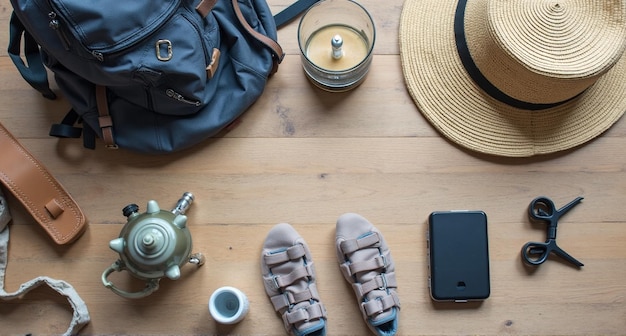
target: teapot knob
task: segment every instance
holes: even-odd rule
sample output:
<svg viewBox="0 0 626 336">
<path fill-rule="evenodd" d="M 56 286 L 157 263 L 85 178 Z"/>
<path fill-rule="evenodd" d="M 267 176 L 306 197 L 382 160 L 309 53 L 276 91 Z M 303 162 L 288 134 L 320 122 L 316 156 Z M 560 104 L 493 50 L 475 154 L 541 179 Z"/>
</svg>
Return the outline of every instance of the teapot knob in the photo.
<svg viewBox="0 0 626 336">
<path fill-rule="evenodd" d="M 147 233 L 142 239 L 142 246 L 148 250 L 153 250 L 156 246 L 156 240 L 153 234 Z"/>
<path fill-rule="evenodd" d="M 139 231 L 135 237 L 133 246 L 137 246 L 135 250 L 130 253 L 137 253 L 136 259 L 145 262 L 144 258 L 152 258 L 164 254 L 168 244 L 168 237 L 167 233 L 164 229 L 157 226 L 148 225 Z"/>
</svg>

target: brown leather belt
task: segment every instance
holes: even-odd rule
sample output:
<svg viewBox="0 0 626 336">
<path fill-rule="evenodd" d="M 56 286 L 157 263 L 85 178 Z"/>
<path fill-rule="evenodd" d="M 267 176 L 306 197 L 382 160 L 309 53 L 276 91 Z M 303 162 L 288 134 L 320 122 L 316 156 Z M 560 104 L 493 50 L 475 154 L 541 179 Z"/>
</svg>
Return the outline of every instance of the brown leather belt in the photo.
<svg viewBox="0 0 626 336">
<path fill-rule="evenodd" d="M 28 152 L 6 128 L 0 122 L 0 181 L 23 205 L 44 229 L 56 244 L 67 244 L 79 237 L 86 227 L 86 219 L 82 211 L 70 195 L 63 187 L 46 169 L 43 165 Z"/>
</svg>

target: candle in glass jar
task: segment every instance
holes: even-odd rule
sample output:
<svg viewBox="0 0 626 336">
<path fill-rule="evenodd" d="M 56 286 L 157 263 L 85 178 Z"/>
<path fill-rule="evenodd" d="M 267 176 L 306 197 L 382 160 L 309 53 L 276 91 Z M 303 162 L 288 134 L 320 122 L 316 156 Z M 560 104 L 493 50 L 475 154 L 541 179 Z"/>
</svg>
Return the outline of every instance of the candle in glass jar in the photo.
<svg viewBox="0 0 626 336">
<path fill-rule="evenodd" d="M 305 52 L 308 59 L 314 64 L 319 67 L 327 70 L 338 71 L 347 70 L 356 66 L 362 62 L 368 55 L 368 50 L 369 46 L 361 34 L 348 26 L 338 25 L 330 25 L 322 28 L 313 33 L 308 40 Z M 333 39 L 341 38 L 341 54 L 338 58 L 333 49 Z"/>
</svg>

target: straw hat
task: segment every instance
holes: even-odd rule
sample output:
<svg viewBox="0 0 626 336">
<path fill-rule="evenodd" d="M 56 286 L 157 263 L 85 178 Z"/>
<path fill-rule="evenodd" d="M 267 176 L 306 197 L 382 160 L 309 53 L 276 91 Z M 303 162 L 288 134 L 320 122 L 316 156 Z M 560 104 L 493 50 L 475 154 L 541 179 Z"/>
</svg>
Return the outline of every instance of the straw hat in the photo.
<svg viewBox="0 0 626 336">
<path fill-rule="evenodd" d="M 501 156 L 524 157 L 561 151 L 580 145 L 600 135 L 618 120 L 626 109 L 626 1 L 565 0 L 405 0 L 400 22 L 400 46 L 402 66 L 408 90 L 422 114 L 447 138 L 472 150 Z"/>
</svg>

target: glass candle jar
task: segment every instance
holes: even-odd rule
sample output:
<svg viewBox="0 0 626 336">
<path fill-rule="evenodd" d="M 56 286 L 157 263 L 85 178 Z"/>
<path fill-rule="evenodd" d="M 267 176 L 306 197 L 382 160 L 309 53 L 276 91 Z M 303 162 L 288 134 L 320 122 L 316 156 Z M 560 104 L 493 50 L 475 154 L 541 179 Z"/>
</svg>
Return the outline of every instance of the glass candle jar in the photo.
<svg viewBox="0 0 626 336">
<path fill-rule="evenodd" d="M 333 92 L 341 92 L 350 90 L 362 83 L 368 72 L 372 59 L 376 32 L 373 20 L 367 10 L 359 4 L 350 0 L 322 0 L 310 8 L 301 18 L 298 29 L 298 39 L 304 71 L 309 79 L 317 86 L 325 90 Z"/>
</svg>

